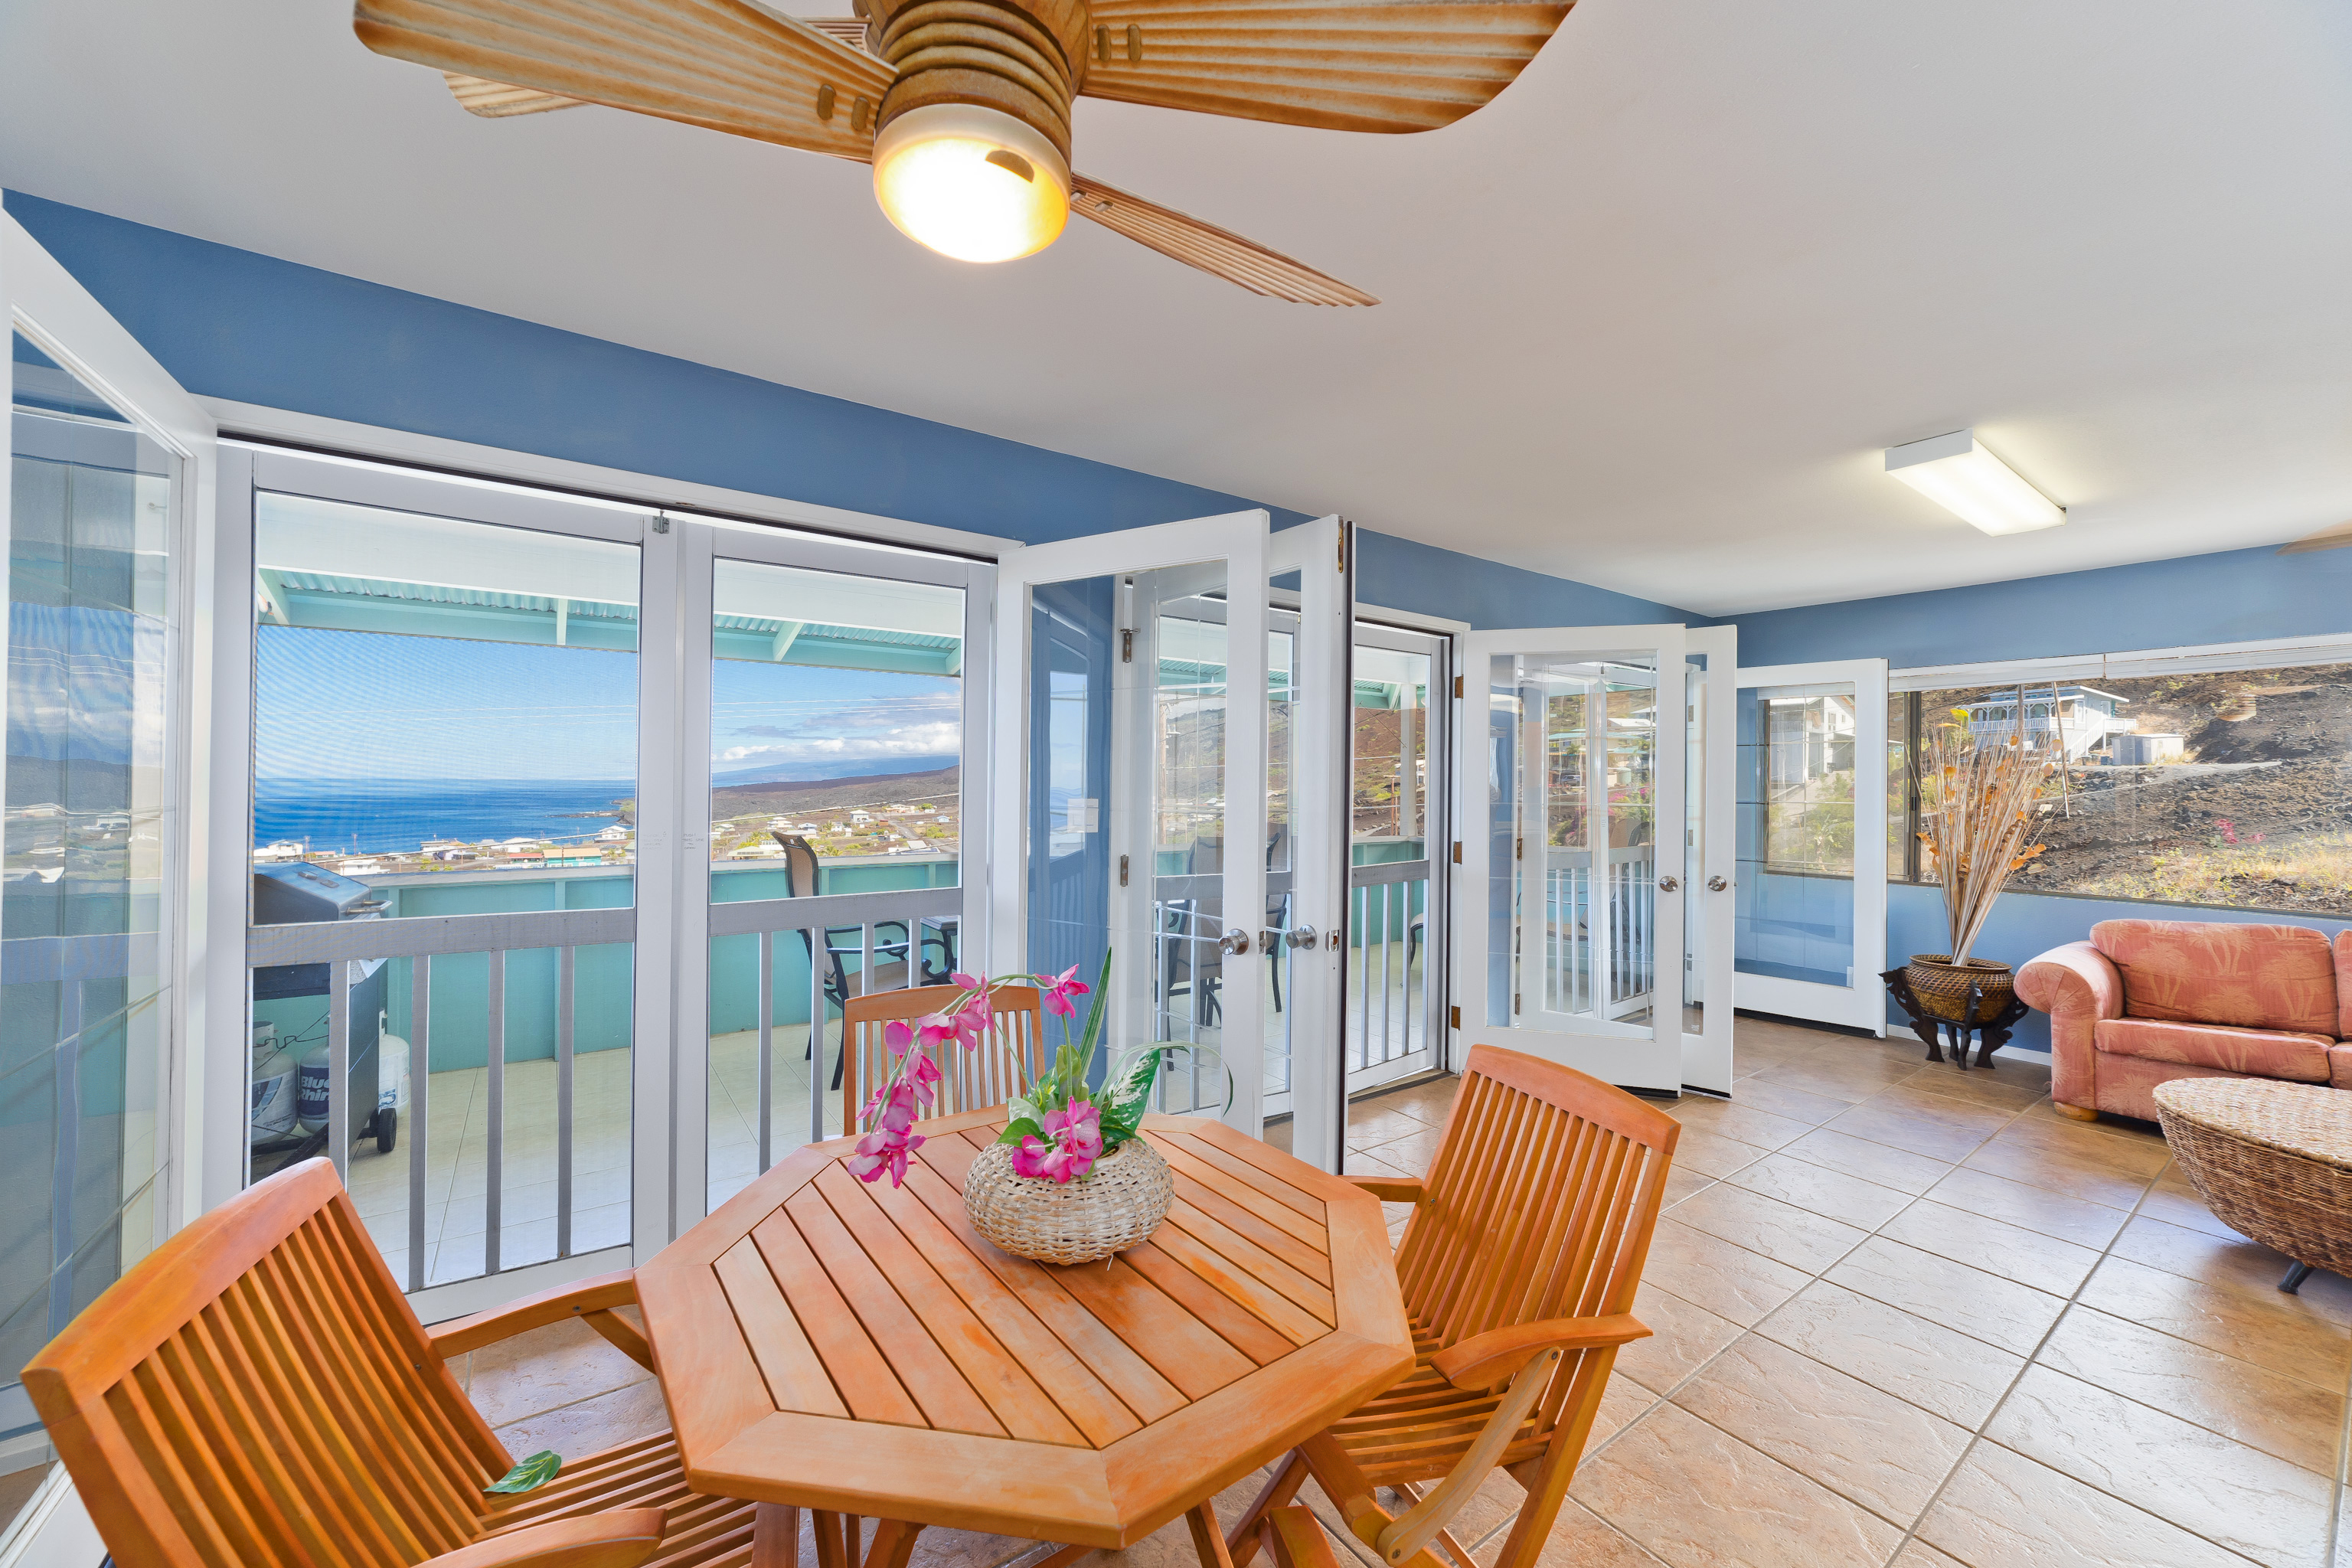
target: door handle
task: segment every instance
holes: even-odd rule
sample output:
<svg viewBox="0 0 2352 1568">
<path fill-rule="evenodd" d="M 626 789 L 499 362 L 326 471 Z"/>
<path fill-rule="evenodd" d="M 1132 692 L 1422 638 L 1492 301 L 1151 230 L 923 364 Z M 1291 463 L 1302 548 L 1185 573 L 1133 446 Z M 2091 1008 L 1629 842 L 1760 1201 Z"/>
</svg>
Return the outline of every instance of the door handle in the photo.
<svg viewBox="0 0 2352 1568">
<path fill-rule="evenodd" d="M 1672 875 L 1660 876 L 1657 881 L 1658 889 L 1664 892 L 1672 893 L 1679 890 L 1679 879 Z"/>
<path fill-rule="evenodd" d="M 1258 934 L 1259 950 L 1269 957 L 1275 956 L 1278 948 L 1282 945 L 1281 935 L 1276 931 L 1262 930 Z"/>
<path fill-rule="evenodd" d="M 1318 938 L 1314 927 L 1302 925 L 1285 933 L 1285 940 L 1289 947 L 1313 949 L 1317 944 Z"/>
<path fill-rule="evenodd" d="M 1709 890 L 1718 892 L 1727 890 L 1730 885 L 1727 879 L 1719 875 L 1709 877 L 1706 884 Z"/>
<path fill-rule="evenodd" d="M 1227 932 L 1219 942 L 1219 950 L 1230 956 L 1236 956 L 1248 952 L 1250 945 L 1250 937 L 1246 931 L 1233 931 Z"/>
</svg>

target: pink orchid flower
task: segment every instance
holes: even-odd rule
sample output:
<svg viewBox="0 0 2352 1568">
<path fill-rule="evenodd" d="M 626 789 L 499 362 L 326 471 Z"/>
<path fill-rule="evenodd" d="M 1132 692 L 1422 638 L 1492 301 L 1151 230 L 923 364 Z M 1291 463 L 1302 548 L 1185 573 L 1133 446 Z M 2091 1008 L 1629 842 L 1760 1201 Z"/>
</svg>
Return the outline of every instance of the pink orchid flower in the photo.
<svg viewBox="0 0 2352 1568">
<path fill-rule="evenodd" d="M 1073 1177 L 1073 1156 L 1056 1146 L 1045 1143 L 1033 1135 L 1023 1139 L 1011 1156 L 1011 1163 L 1015 1174 L 1023 1177 L 1052 1179 L 1058 1184 L 1066 1184 Z"/>
<path fill-rule="evenodd" d="M 1067 1018 L 1075 1016 L 1075 1010 L 1070 996 L 1086 994 L 1091 989 L 1087 984 L 1076 979 L 1076 966 L 1073 964 L 1057 977 L 1035 976 L 1044 993 L 1040 1002 L 1045 1010 Z"/>
<path fill-rule="evenodd" d="M 1079 1100 L 1063 1108 L 1046 1112 L 1039 1121 L 1042 1131 L 1075 1154 L 1081 1154 L 1089 1161 L 1100 1152 L 1102 1145 L 1098 1107 L 1088 1101 Z"/>
<path fill-rule="evenodd" d="M 935 1101 L 937 1085 L 944 1079 L 942 1070 L 928 1054 L 918 1054 L 908 1063 L 906 1081 L 911 1085 L 916 1098 L 923 1107 L 928 1108 Z"/>
<path fill-rule="evenodd" d="M 851 1173 L 866 1181 L 874 1181 L 887 1171 L 895 1188 L 902 1184 L 908 1166 L 908 1155 L 927 1141 L 922 1135 L 878 1130 L 860 1139 L 855 1152 L 844 1162 Z"/>
</svg>

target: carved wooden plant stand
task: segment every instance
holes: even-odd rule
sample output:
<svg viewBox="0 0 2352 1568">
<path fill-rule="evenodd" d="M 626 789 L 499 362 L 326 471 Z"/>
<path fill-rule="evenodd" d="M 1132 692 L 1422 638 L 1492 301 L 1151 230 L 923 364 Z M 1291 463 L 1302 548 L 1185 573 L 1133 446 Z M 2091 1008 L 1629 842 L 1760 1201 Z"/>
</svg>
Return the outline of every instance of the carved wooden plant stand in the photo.
<svg viewBox="0 0 2352 1568">
<path fill-rule="evenodd" d="M 1954 1060 L 1963 1070 L 1969 1067 L 1969 1036 L 1978 1035 L 1976 1067 L 1991 1068 L 1993 1052 L 2007 1042 L 2015 1025 L 2032 1009 L 2012 994 L 2002 1006 L 1982 1017 L 1978 1015 L 1983 1000 L 1979 987 L 1970 985 L 1960 1021 L 1938 1018 L 1926 1011 L 1908 980 L 1906 966 L 1898 966 L 1881 973 L 1890 994 L 1906 1014 L 1913 1030 L 1927 1045 L 1927 1060 L 1939 1062 L 1945 1059 L 1938 1030 L 1948 1031 Z"/>
</svg>

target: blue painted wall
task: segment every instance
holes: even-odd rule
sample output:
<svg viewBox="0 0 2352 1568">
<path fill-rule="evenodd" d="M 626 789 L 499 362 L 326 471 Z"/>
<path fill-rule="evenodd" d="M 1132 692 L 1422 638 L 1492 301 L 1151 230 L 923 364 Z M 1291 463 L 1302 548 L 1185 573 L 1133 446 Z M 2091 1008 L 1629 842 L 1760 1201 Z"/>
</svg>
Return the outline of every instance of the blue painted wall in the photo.
<svg viewBox="0 0 2352 1568">
<path fill-rule="evenodd" d="M 2268 546 L 2036 578 L 1736 616 L 1741 663 L 1751 666 L 1883 656 L 1895 668 L 2337 634 L 2352 631 L 2352 549 L 2283 556 Z M 2106 919 L 2147 918 L 2305 925 L 2332 933 L 2351 922 L 2252 910 L 2241 911 L 2010 891 L 2000 899 L 1973 951 L 1974 955 L 2020 965 L 2061 942 L 2084 939 L 2093 924 Z M 1896 885 L 1889 888 L 1887 955 L 1892 963 L 1913 952 L 1945 951 L 1948 943 L 1937 889 Z M 2046 1018 L 2034 1013 L 2021 1026 L 2013 1042 L 2020 1047 L 2047 1050 Z"/>
<path fill-rule="evenodd" d="M 10 191 L 5 207 L 192 393 L 1036 542 L 1261 506 L 1250 499 L 1035 447 L 423 296 Z M 1369 531 L 1358 552 L 1365 602 L 1461 619 L 1478 626 L 1607 624 L 1696 619 L 1668 606 Z M 1269 506 L 1276 527 L 1305 521 L 1304 514 Z"/>
</svg>

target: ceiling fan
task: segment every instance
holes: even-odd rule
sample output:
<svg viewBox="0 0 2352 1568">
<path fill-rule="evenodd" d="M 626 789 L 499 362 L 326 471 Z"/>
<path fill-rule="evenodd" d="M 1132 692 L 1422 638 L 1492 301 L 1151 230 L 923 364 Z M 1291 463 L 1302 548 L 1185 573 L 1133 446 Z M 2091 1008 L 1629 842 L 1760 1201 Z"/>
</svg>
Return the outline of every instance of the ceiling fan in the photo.
<svg viewBox="0 0 2352 1568">
<path fill-rule="evenodd" d="M 353 29 L 376 52 L 440 68 L 464 108 L 492 119 L 595 103 L 872 164 L 878 205 L 901 232 L 944 255 L 978 263 L 1014 259 L 1052 244 L 1073 211 L 1165 255 L 1265 295 L 1302 303 L 1373 305 L 1373 297 L 1241 237 L 1070 172 L 1071 104 L 1080 95 L 1324 129 L 1403 133 L 1443 127 L 1481 107 L 1508 85 L 1559 25 L 1573 0 L 855 0 L 856 18 L 793 19 L 755 0 L 355 0 Z"/>
</svg>

